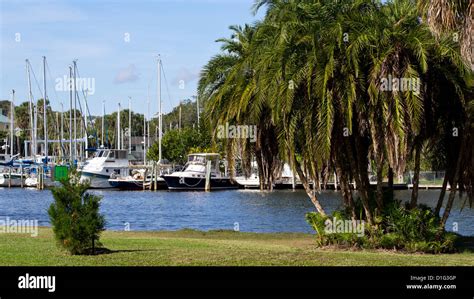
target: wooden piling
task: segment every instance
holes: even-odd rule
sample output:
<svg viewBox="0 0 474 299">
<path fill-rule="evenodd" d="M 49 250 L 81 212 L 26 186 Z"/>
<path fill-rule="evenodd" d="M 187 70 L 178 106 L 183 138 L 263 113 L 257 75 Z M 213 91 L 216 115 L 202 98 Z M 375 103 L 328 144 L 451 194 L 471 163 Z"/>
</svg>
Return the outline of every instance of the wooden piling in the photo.
<svg viewBox="0 0 474 299">
<path fill-rule="evenodd" d="M 22 189 L 24 187 L 23 182 L 23 165 L 21 165 L 20 168 L 21 169 L 20 176 L 21 174 L 20 181 L 20 185 Z"/>
<path fill-rule="evenodd" d="M 155 174 L 155 163 L 153 162 L 152 164 L 151 175 L 150 188 L 149 186 L 150 191 L 154 190 L 154 186 Z"/>
<path fill-rule="evenodd" d="M 9 167 L 9 180 L 8 187 L 11 188 L 12 186 L 12 167 Z"/>
<path fill-rule="evenodd" d="M 159 165 L 158 167 L 159 164 L 157 162 L 155 169 L 155 191 L 158 190 L 158 173 L 159 173 L 158 169 Z"/>
<path fill-rule="evenodd" d="M 40 167 L 38 166 L 36 170 L 37 183 L 36 186 L 37 189 L 40 189 Z"/>
<path fill-rule="evenodd" d="M 143 191 L 147 190 L 146 189 L 146 181 L 148 169 L 146 168 L 145 168 L 143 180 Z"/>
<path fill-rule="evenodd" d="M 206 170 L 206 178 L 205 187 L 205 191 L 211 191 L 211 184 L 210 180 L 211 176 L 211 161 L 207 161 Z"/>
<path fill-rule="evenodd" d="M 41 190 L 41 186 L 42 172 L 42 166 L 39 166 L 38 171 L 37 177 L 38 183 L 38 190 Z"/>
</svg>

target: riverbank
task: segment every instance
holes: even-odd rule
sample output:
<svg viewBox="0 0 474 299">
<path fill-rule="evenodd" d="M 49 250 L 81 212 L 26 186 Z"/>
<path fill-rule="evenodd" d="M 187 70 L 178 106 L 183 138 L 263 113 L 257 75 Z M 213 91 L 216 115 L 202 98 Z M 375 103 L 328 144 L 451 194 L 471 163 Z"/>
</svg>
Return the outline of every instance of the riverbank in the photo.
<svg viewBox="0 0 474 299">
<path fill-rule="evenodd" d="M 435 255 L 421 254 L 407 254 L 384 251 L 348 251 L 316 248 L 312 234 L 294 233 L 245 233 L 229 231 L 218 231 L 204 232 L 192 230 L 154 232 L 130 232 L 108 231 L 103 232 L 101 240 L 110 253 L 93 256 L 71 256 L 56 246 L 51 228 L 41 227 L 38 236 L 34 238 L 26 234 L 0 234 L 0 266 L 7 266 L 265 266 L 269 265 L 296 266 L 474 266 L 474 251 L 452 254 Z"/>
</svg>

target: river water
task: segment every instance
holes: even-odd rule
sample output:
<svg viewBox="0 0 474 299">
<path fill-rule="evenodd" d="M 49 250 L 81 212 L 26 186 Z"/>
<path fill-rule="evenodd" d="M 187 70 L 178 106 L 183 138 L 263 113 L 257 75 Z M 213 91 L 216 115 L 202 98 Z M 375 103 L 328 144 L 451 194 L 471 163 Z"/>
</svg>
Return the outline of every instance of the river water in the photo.
<svg viewBox="0 0 474 299">
<path fill-rule="evenodd" d="M 126 229 L 135 230 L 176 230 L 186 228 L 205 230 L 225 229 L 230 230 L 237 228 L 241 231 L 248 232 L 313 232 L 305 220 L 305 214 L 314 211 L 314 207 L 304 191 L 280 190 L 272 192 L 262 192 L 254 190 L 234 190 L 209 192 L 129 191 L 110 191 L 91 191 L 103 197 L 101 211 L 104 215 L 106 220 L 106 228 L 112 230 L 122 230 Z M 50 190 L 39 191 L 34 189 L 6 188 L 0 188 L 0 218 L 37 220 L 40 226 L 50 226 L 47 210 L 53 199 Z M 474 210 L 467 207 L 461 211 L 462 201 L 457 196 L 447 227 L 450 231 L 457 226 L 459 234 L 474 236 Z M 333 191 L 324 191 L 319 196 L 323 206 L 330 212 L 340 207 L 341 201 L 340 194 Z M 433 207 L 438 199 L 439 190 L 420 190 L 419 201 Z M 402 190 L 395 193 L 398 198 L 410 198 L 411 190 Z"/>
</svg>

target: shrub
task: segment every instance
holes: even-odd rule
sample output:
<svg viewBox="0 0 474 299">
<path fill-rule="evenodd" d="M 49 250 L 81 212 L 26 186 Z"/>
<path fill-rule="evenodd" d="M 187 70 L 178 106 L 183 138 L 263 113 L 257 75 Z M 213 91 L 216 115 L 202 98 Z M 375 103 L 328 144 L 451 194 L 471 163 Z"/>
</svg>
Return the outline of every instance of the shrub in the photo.
<svg viewBox="0 0 474 299">
<path fill-rule="evenodd" d="M 312 227 L 316 232 L 316 241 L 319 246 L 323 246 L 334 245 L 342 247 L 360 247 L 366 241 L 363 235 L 359 237 L 357 233 L 349 232 L 342 232 L 340 233 L 327 230 L 327 221 L 338 221 L 340 220 L 345 221 L 350 219 L 345 218 L 343 213 L 339 211 L 335 211 L 330 217 L 326 216 L 322 216 L 321 214 L 313 212 L 306 214 L 306 220 Z"/>
<path fill-rule="evenodd" d="M 48 212 L 53 229 L 54 234 L 58 244 L 74 255 L 83 254 L 95 254 L 95 248 L 103 245 L 99 242 L 100 232 L 104 230 L 105 221 L 103 216 L 99 212 L 100 203 L 101 197 L 93 195 L 87 192 L 89 185 L 85 183 L 81 183 L 77 174 L 73 172 L 68 179 L 61 181 L 61 186 L 52 189 L 54 201 L 49 208 Z"/>
<path fill-rule="evenodd" d="M 381 249 L 394 249 L 412 252 L 438 253 L 451 252 L 455 251 L 456 234 L 450 233 L 440 229 L 440 220 L 429 207 L 422 205 L 410 210 L 407 205 L 402 205 L 400 201 L 391 201 L 386 205 L 382 214 L 376 217 L 375 225 L 369 227 L 366 222 L 363 237 L 353 233 L 336 233 L 332 232 L 328 234 L 325 230 L 325 221 L 331 217 L 324 217 L 317 213 L 308 213 L 306 216 L 307 221 L 317 233 L 316 238 L 318 246 L 335 245 L 341 247 L 353 247 Z M 350 221 L 347 211 L 337 211 L 333 213 L 332 218 Z"/>
</svg>

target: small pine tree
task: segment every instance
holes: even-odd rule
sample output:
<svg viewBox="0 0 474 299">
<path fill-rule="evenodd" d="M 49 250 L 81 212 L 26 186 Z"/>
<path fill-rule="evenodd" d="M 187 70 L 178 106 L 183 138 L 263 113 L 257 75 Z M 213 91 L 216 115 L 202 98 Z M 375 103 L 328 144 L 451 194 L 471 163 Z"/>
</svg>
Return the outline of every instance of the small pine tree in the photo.
<svg viewBox="0 0 474 299">
<path fill-rule="evenodd" d="M 101 197 L 86 192 L 89 186 L 89 184 L 80 182 L 78 173 L 71 173 L 69 179 L 61 180 L 61 186 L 52 189 L 54 201 L 49 208 L 48 212 L 57 243 L 74 255 L 87 254 L 95 254 L 95 249 L 103 245 L 99 242 L 100 234 L 104 229 L 105 223 L 104 217 L 99 212 L 100 203 Z"/>
</svg>

